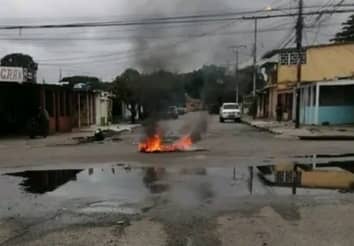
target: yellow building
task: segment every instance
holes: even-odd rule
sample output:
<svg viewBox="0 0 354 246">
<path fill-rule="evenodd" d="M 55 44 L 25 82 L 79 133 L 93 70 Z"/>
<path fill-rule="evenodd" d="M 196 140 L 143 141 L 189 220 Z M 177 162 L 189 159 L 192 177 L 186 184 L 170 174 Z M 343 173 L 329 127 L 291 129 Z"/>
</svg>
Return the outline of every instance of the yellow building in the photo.
<svg viewBox="0 0 354 246">
<path fill-rule="evenodd" d="M 354 122 L 354 100 L 352 96 L 354 93 L 354 43 L 340 43 L 311 46 L 305 47 L 302 54 L 302 62 L 301 117 L 302 124 L 321 124 L 325 122 L 337 124 Z M 260 92 L 258 108 L 258 117 L 275 118 L 277 105 L 280 104 L 283 112 L 283 120 L 290 120 L 294 119 L 295 113 L 294 89 L 296 85 L 297 77 L 297 70 L 298 52 L 293 48 L 274 50 L 267 53 L 263 56 L 264 61 L 262 65 L 267 75 L 267 86 Z M 337 112 L 337 116 L 333 118 L 332 112 Z"/>
</svg>

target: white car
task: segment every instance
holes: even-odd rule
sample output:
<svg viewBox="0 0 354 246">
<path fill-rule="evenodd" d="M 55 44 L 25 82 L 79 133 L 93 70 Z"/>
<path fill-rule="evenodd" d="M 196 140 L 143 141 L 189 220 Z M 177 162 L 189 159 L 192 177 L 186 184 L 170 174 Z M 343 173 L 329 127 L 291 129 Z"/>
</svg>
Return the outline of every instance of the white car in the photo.
<svg viewBox="0 0 354 246">
<path fill-rule="evenodd" d="M 241 114 L 239 105 L 236 103 L 224 103 L 221 107 L 219 112 L 219 116 L 220 122 L 224 122 L 226 120 L 232 120 L 236 122 L 240 122 L 241 120 Z"/>
</svg>

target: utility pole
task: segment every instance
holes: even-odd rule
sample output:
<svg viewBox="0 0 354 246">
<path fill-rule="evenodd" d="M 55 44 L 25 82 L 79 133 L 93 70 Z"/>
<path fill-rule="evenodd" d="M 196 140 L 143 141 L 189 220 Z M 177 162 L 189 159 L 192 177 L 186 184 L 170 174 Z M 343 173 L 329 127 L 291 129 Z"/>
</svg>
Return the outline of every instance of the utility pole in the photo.
<svg viewBox="0 0 354 246">
<path fill-rule="evenodd" d="M 239 80 L 238 76 L 239 70 L 238 72 L 239 68 L 239 49 L 236 49 L 235 52 L 236 56 L 235 73 L 235 78 L 236 86 L 235 84 L 236 92 L 236 103 L 239 103 Z"/>
<path fill-rule="evenodd" d="M 299 5 L 298 18 L 296 28 L 296 47 L 298 56 L 297 65 L 297 73 L 296 94 L 296 114 L 295 127 L 298 128 L 300 127 L 300 89 L 302 77 L 302 59 L 303 49 L 302 45 L 303 33 L 304 24 L 303 13 L 303 0 L 299 0 Z"/>
<path fill-rule="evenodd" d="M 256 90 L 257 72 L 257 48 L 258 24 L 258 20 L 256 17 L 254 20 L 254 40 L 253 57 L 253 95 L 255 98 L 256 94 Z"/>
<path fill-rule="evenodd" d="M 240 83 L 238 75 L 239 75 L 239 49 L 248 47 L 244 45 L 236 45 L 231 47 L 235 53 L 236 57 L 235 55 L 236 60 L 235 67 L 235 79 L 236 87 L 235 85 L 236 95 L 236 103 L 239 103 L 239 85 Z"/>
</svg>

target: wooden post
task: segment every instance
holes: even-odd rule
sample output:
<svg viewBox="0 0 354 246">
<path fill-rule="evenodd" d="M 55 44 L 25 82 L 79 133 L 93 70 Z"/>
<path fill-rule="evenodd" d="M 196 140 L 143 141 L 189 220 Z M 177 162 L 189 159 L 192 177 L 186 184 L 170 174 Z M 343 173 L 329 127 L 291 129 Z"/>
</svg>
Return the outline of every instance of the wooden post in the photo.
<svg viewBox="0 0 354 246">
<path fill-rule="evenodd" d="M 292 194 L 295 195 L 296 195 L 296 191 L 298 178 L 297 171 L 297 164 L 294 164 L 293 169 L 293 179 Z"/>
<path fill-rule="evenodd" d="M 68 111 L 67 107 L 68 107 L 66 98 L 67 96 L 66 91 L 63 91 L 63 105 L 61 105 L 65 108 L 63 108 L 64 110 L 63 109 L 64 113 L 64 116 L 67 116 L 68 113 L 66 112 Z"/>
<path fill-rule="evenodd" d="M 77 96 L 78 110 L 78 127 L 80 130 L 81 126 L 81 111 L 80 102 L 81 104 L 80 99 L 80 93 L 78 92 Z"/>
<path fill-rule="evenodd" d="M 96 121 L 97 117 L 96 116 L 97 112 L 96 103 L 96 95 L 94 96 L 93 107 L 93 122 L 94 124 L 98 124 L 100 123 Z"/>
<path fill-rule="evenodd" d="M 318 125 L 319 123 L 319 106 L 320 92 L 320 88 L 319 84 L 316 84 L 316 96 L 315 100 L 316 98 L 315 109 L 315 124 Z"/>
<path fill-rule="evenodd" d="M 93 94 L 92 97 L 92 124 L 96 124 L 96 120 L 95 119 L 96 115 L 95 112 L 95 108 L 96 94 Z"/>
<path fill-rule="evenodd" d="M 315 123 L 314 120 L 315 122 L 314 117 L 314 94 L 313 96 L 314 92 L 314 88 L 312 84 L 310 87 L 310 104 L 309 102 L 310 110 L 310 124 L 314 124 Z"/>
<path fill-rule="evenodd" d="M 95 119 L 94 121 L 95 116 L 93 110 L 94 105 L 95 101 L 95 94 L 91 94 L 91 101 L 90 105 L 91 119 L 91 124 L 94 125 L 95 123 Z"/>
<path fill-rule="evenodd" d="M 45 93 L 45 89 L 42 85 L 40 88 L 40 106 L 44 109 L 46 109 L 46 100 Z"/>
<path fill-rule="evenodd" d="M 90 93 L 86 92 L 86 120 L 87 126 L 90 126 L 90 117 L 89 102 L 89 94 Z"/>
<path fill-rule="evenodd" d="M 62 96 L 62 92 L 60 91 L 58 91 L 57 94 L 57 99 L 58 111 L 58 115 L 60 118 L 62 111 L 62 99 L 61 101 Z"/>
<path fill-rule="evenodd" d="M 73 115 L 73 102 L 74 104 L 73 97 L 73 93 L 71 92 L 69 92 L 67 96 L 68 96 L 69 100 L 67 101 L 69 102 L 68 105 L 68 115 L 72 117 Z"/>
<path fill-rule="evenodd" d="M 250 176 L 249 181 L 249 189 L 251 196 L 253 193 L 253 178 L 254 180 L 253 166 L 249 167 Z"/>
<path fill-rule="evenodd" d="M 52 95 L 52 103 L 53 101 L 52 106 L 53 117 L 55 120 L 57 112 L 57 111 L 56 107 L 57 109 L 56 104 L 56 96 L 54 91 L 51 91 Z"/>
<path fill-rule="evenodd" d="M 56 98 L 57 104 L 57 108 L 56 123 L 56 130 L 58 131 L 62 130 L 60 129 L 60 125 L 61 109 L 61 91 L 57 91 L 56 93 L 57 97 Z"/>
</svg>

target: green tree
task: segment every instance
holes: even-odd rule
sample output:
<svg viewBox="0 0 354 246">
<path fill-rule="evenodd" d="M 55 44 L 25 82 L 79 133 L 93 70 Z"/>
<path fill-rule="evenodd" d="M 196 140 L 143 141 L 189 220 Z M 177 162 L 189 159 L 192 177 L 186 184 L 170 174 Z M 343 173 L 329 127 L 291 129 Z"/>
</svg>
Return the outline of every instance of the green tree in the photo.
<svg viewBox="0 0 354 246">
<path fill-rule="evenodd" d="M 154 115 L 158 114 L 166 110 L 168 106 L 175 105 L 179 105 L 184 104 L 184 91 L 183 84 L 181 81 L 180 76 L 181 75 L 162 70 L 161 70 L 148 74 L 142 74 L 137 93 L 139 100 L 138 100 L 141 107 L 138 108 L 144 108 L 144 114 L 139 114 L 143 118 Z"/>
<path fill-rule="evenodd" d="M 354 41 L 354 15 L 351 15 L 347 21 L 343 23 L 342 24 L 342 30 L 335 35 L 335 39 L 334 37 L 331 41 L 333 41 L 337 43 L 346 42 L 350 42 Z"/>
<path fill-rule="evenodd" d="M 168 106 L 185 104 L 185 93 L 194 98 L 202 99 L 205 106 L 218 109 L 222 102 L 231 101 L 235 101 L 235 80 L 234 75 L 228 74 L 226 68 L 214 65 L 208 65 L 190 73 L 180 74 L 170 72 L 162 70 L 147 74 L 141 74 L 136 70 L 132 69 L 128 69 L 114 80 L 114 92 L 117 100 L 125 103 L 131 112 L 132 119 L 133 123 L 137 115 L 142 119 L 159 113 L 165 111 Z M 252 89 L 252 66 L 243 70 L 239 71 L 240 91 L 240 96 L 248 94 Z M 261 88 L 264 83 L 260 75 L 257 81 L 257 88 Z"/>
<path fill-rule="evenodd" d="M 194 98 L 200 99 L 201 98 L 202 90 L 203 90 L 205 81 L 204 82 L 203 72 L 200 70 L 196 70 L 191 73 L 187 74 L 184 75 L 185 87 L 185 89 L 188 94 L 189 95 Z"/>
<path fill-rule="evenodd" d="M 137 110 L 139 106 L 139 95 L 141 90 L 140 83 L 141 78 L 140 77 L 140 73 L 136 70 L 132 69 L 128 69 L 124 72 L 113 81 L 113 92 L 116 96 L 117 100 L 125 103 L 128 109 L 131 113 L 131 121 L 134 125 L 136 118 L 137 114 Z"/>
<path fill-rule="evenodd" d="M 127 104 L 130 111 L 131 111 L 132 117 L 138 115 L 141 120 L 149 116 L 159 116 L 160 113 L 166 110 L 168 106 L 175 105 L 183 105 L 185 100 L 184 96 L 185 92 L 181 75 L 162 70 L 147 74 L 141 74 L 137 71 L 133 69 L 127 69 L 124 73 L 117 77 L 114 82 L 114 92 L 116 96 L 116 99 Z"/>
<path fill-rule="evenodd" d="M 38 65 L 33 59 L 31 56 L 19 53 L 12 53 L 14 54 L 9 54 L 3 57 L 0 62 L 2 67 L 3 66 L 16 67 L 20 67 L 24 69 L 25 71 L 25 76 L 26 82 L 35 83 L 37 82 L 36 74 L 37 76 Z"/>
<path fill-rule="evenodd" d="M 213 65 L 208 65 L 201 68 L 188 74 L 184 75 L 185 79 L 185 89 L 188 95 L 194 98 L 201 99 L 206 107 L 212 112 L 218 111 L 219 106 L 225 101 L 235 101 L 235 81 L 233 76 L 228 74 L 227 69 L 224 67 Z"/>
</svg>

